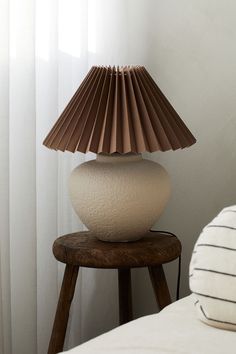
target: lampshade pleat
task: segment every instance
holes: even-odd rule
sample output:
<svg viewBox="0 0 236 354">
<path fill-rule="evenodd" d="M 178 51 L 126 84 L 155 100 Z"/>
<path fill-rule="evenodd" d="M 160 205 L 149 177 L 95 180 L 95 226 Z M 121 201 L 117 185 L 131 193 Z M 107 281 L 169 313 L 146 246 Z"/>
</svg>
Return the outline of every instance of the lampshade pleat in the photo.
<svg viewBox="0 0 236 354">
<path fill-rule="evenodd" d="M 72 129 L 73 125 L 76 123 L 77 119 L 74 114 L 74 113 L 78 108 L 79 105 L 81 105 L 81 101 L 84 96 L 86 97 L 88 91 L 90 87 L 93 83 L 96 76 L 98 74 L 94 67 L 92 68 L 81 84 L 80 89 L 76 91 L 70 102 L 66 107 L 52 129 L 50 135 L 45 139 L 44 144 L 48 144 L 59 145 L 60 143 L 61 148 L 60 150 L 64 151 L 66 147 L 68 141 L 70 128 Z"/>
<path fill-rule="evenodd" d="M 112 119 L 111 119 L 113 112 L 114 93 L 115 91 L 115 68 L 113 67 L 114 68 L 110 68 L 109 72 L 110 74 L 109 83 L 109 87 L 106 105 L 105 113 L 105 117 L 103 126 L 103 130 L 100 141 L 98 153 L 109 153 L 110 151 L 110 139 L 112 127 Z M 95 150 L 91 151 L 94 152 L 98 152 Z"/>
<path fill-rule="evenodd" d="M 149 118 L 142 120 L 142 126 L 146 139 L 148 145 L 147 147 L 148 151 L 159 150 L 160 150 L 161 147 L 159 143 L 153 127 L 153 125 L 149 115 L 147 109 L 142 92 L 142 87 L 140 86 L 136 76 L 135 72 L 132 73 L 133 81 L 133 85 L 136 99 L 136 103 L 141 116 L 145 116 Z"/>
<path fill-rule="evenodd" d="M 138 109 L 134 91 L 134 89 L 132 81 L 131 74 L 130 70 L 127 70 L 127 83 L 128 97 L 127 101 L 129 109 L 129 113 L 131 117 L 134 133 L 136 144 L 136 149 L 139 151 L 148 151 L 149 149 L 145 140 L 144 131 L 142 127 L 141 118 Z"/>
<path fill-rule="evenodd" d="M 157 118 L 156 119 L 160 121 L 164 128 L 166 134 L 171 144 L 173 150 L 184 147 L 188 146 L 189 142 L 185 138 L 182 131 L 177 124 L 177 120 L 181 120 L 174 109 L 170 114 L 170 107 L 172 108 L 169 102 L 162 93 L 161 93 L 156 85 L 154 86 L 151 81 L 146 79 L 145 73 L 144 71 L 143 80 L 145 87 L 149 94 L 154 106 L 155 110 L 157 114 Z"/>
<path fill-rule="evenodd" d="M 91 126 L 90 121 L 94 122 L 94 120 L 96 113 L 96 107 L 98 104 L 99 99 L 99 95 L 101 91 L 102 83 L 102 76 L 104 72 L 100 71 L 95 79 L 91 88 L 87 96 L 82 99 L 81 105 L 78 105 L 77 110 L 74 111 L 75 118 L 78 117 L 78 120 L 75 119 L 75 124 L 68 139 L 68 143 L 66 149 L 72 152 L 77 151 L 84 151 L 80 147 L 80 142 L 82 137 L 85 130 L 85 126 L 91 133 Z M 80 107 L 83 109 L 80 111 Z M 78 115 L 77 117 L 77 113 L 79 113 Z"/>
<path fill-rule="evenodd" d="M 160 151 L 173 150 L 190 146 L 196 142 L 196 140 L 144 67 L 140 66 L 112 67 L 92 67 L 88 74 L 49 133 L 44 141 L 44 145 L 52 149 L 64 151 L 72 151 L 103 153 L 111 154 L 116 152 L 123 154 L 132 152 L 136 153 Z"/>
<path fill-rule="evenodd" d="M 102 102 L 103 104 L 104 96 L 106 96 L 106 87 L 107 79 L 106 81 L 107 72 L 102 72 L 100 77 L 98 86 L 96 88 L 93 100 L 93 102 L 88 113 L 87 118 L 83 127 L 83 131 L 82 132 L 81 137 L 77 145 L 75 150 L 86 151 L 87 148 L 89 144 L 91 138 L 93 137 L 95 129 L 96 129 L 96 134 L 100 135 L 99 124 L 101 106 Z M 75 132 L 75 139 L 76 137 L 76 130 Z"/>
<path fill-rule="evenodd" d="M 151 105 L 147 104 L 148 108 L 153 107 L 154 117 L 154 121 L 162 126 L 163 130 L 162 137 L 163 139 L 165 137 L 168 142 L 168 144 L 163 147 L 163 151 L 167 151 L 165 150 L 180 148 L 181 146 L 179 142 L 178 138 L 173 129 L 171 123 L 171 119 L 169 118 L 169 114 L 166 113 L 163 109 L 161 105 L 161 101 L 158 101 L 155 95 L 155 92 L 148 82 L 141 76 L 141 81 L 142 79 L 144 90 L 143 88 L 143 93 L 145 96 L 145 91 L 149 98 Z M 158 129 L 155 131 L 160 132 Z"/>
<path fill-rule="evenodd" d="M 127 101 L 126 80 L 126 76 L 124 71 L 125 70 L 121 71 L 121 81 L 122 91 L 121 89 L 122 95 L 122 104 L 121 109 L 122 107 L 121 116 L 123 124 L 123 153 L 127 153 L 131 151 L 135 151 L 136 149 L 135 139 L 133 126 L 130 115 L 128 111 Z"/>
<path fill-rule="evenodd" d="M 156 138 L 157 144 L 159 144 L 159 150 L 165 151 L 166 150 L 172 149 L 172 146 L 170 141 L 169 141 L 167 133 L 166 133 L 164 128 L 159 119 L 156 112 L 155 107 L 152 102 L 151 98 L 148 93 L 143 82 L 142 83 L 142 78 L 139 73 L 137 71 L 136 76 L 142 93 L 143 101 L 145 105 L 146 110 L 154 130 Z"/>
<path fill-rule="evenodd" d="M 114 97 L 112 105 L 112 113 L 111 126 L 110 145 L 110 153 L 114 153 L 117 145 L 117 151 L 118 151 L 120 147 L 119 147 L 117 139 L 119 137 L 117 136 L 118 132 L 117 126 L 118 124 L 117 109 L 118 101 L 117 103 L 118 97 L 118 84 L 119 84 L 117 75 L 115 75 L 114 92 Z"/>
<path fill-rule="evenodd" d="M 74 110 L 73 113 L 73 121 L 72 130 L 68 129 L 68 133 L 70 133 L 67 138 L 68 143 L 67 147 L 72 152 L 76 151 L 76 148 L 80 142 L 82 134 L 84 130 L 85 124 L 86 126 L 87 117 L 91 108 L 91 102 L 93 102 L 94 96 L 100 79 L 101 73 L 95 71 L 95 75 L 93 79 L 87 84 L 88 90 L 84 92 L 84 93 L 80 100 L 78 100 L 77 105 Z"/>
<path fill-rule="evenodd" d="M 152 85 L 153 91 L 156 98 L 156 102 L 160 104 L 164 114 L 167 118 L 167 120 L 170 124 L 174 130 L 174 134 L 179 141 L 180 143 L 180 148 L 187 147 L 193 144 L 196 140 L 182 120 L 172 106 L 165 96 L 158 87 L 153 79 L 150 75 L 146 70 L 144 70 L 144 74 L 146 78 L 146 82 L 151 85 Z"/>
<path fill-rule="evenodd" d="M 88 143 L 86 144 L 84 148 L 85 150 L 96 151 L 98 150 L 101 137 L 103 133 L 103 126 L 105 121 L 104 116 L 105 116 L 107 99 L 110 84 L 109 79 L 109 73 L 110 72 L 106 71 L 102 89 L 99 103 L 98 108 L 95 119 L 92 132 L 87 138 Z"/>
</svg>

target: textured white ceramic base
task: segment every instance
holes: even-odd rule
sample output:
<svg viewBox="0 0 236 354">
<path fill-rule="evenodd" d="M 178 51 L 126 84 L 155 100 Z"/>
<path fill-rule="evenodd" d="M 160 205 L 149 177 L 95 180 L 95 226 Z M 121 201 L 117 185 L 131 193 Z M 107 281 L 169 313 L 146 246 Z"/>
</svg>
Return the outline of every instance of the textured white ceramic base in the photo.
<svg viewBox="0 0 236 354">
<path fill-rule="evenodd" d="M 82 221 L 90 231 L 94 231 L 99 239 L 106 241 L 132 241 L 141 238 L 145 232 L 149 230 L 158 219 L 166 204 L 170 194 L 170 182 L 168 174 L 162 166 L 154 162 L 143 159 L 141 155 L 133 154 L 123 155 L 115 154 L 113 155 L 97 155 L 97 159 L 82 164 L 73 170 L 70 179 L 69 187 L 71 199 L 74 209 Z"/>
</svg>

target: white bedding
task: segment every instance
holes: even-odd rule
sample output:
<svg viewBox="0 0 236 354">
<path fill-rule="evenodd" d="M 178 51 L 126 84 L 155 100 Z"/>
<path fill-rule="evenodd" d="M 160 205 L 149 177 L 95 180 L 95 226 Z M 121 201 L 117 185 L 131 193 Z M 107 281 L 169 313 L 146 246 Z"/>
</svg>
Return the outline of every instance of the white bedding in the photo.
<svg viewBox="0 0 236 354">
<path fill-rule="evenodd" d="M 236 354 L 236 333 L 211 327 L 199 321 L 196 315 L 192 295 L 170 305 L 159 313 L 154 315 L 146 316 L 119 327 L 111 331 L 85 343 L 67 352 L 69 354 L 155 354 L 175 353 L 180 354 Z"/>
</svg>

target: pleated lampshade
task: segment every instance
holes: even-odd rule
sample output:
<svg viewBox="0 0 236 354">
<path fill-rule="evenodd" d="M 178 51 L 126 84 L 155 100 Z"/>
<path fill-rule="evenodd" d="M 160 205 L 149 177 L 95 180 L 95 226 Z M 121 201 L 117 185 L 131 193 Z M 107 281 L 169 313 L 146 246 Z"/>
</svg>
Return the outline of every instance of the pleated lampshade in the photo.
<svg viewBox="0 0 236 354">
<path fill-rule="evenodd" d="M 51 149 L 74 152 L 79 151 L 85 153 L 89 151 L 96 153 L 105 153 L 109 154 L 116 153 L 125 154 L 130 152 L 135 153 L 174 150 L 191 146 L 196 140 L 152 78 L 143 66 L 108 67 L 100 66 L 93 66 L 49 133 L 44 141 L 44 145 Z"/>
</svg>

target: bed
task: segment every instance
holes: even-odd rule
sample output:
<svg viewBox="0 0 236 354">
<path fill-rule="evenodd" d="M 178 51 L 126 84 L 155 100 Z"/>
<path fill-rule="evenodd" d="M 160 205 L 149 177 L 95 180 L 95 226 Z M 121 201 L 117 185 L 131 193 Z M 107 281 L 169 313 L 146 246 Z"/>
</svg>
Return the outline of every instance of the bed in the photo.
<svg viewBox="0 0 236 354">
<path fill-rule="evenodd" d="M 236 332 L 228 331 L 211 327 L 203 323 L 197 319 L 193 303 L 194 303 L 193 294 L 170 305 L 157 314 L 146 316 L 128 323 L 83 344 L 65 353 L 70 354 L 155 354 L 175 353 L 198 354 L 236 354 Z"/>
</svg>

